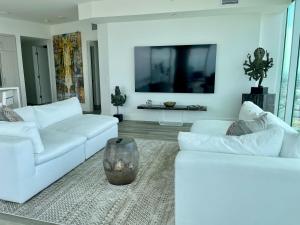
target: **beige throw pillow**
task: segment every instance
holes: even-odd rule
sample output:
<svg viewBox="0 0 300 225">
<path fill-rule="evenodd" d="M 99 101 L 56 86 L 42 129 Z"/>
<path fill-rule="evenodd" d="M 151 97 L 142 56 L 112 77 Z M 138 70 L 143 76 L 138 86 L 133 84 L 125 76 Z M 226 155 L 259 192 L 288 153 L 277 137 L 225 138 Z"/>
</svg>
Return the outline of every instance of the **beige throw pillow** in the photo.
<svg viewBox="0 0 300 225">
<path fill-rule="evenodd" d="M 8 121 L 7 117 L 4 115 L 3 107 L 0 107 L 0 121 Z"/>
<path fill-rule="evenodd" d="M 0 120 L 2 121 L 17 122 L 24 121 L 19 115 L 10 108 L 6 106 L 2 106 L 0 110 Z"/>
<path fill-rule="evenodd" d="M 250 121 L 240 120 L 233 122 L 229 128 L 228 129 L 226 135 L 235 136 L 239 136 L 252 133 L 261 131 L 267 129 L 268 124 L 267 119 L 268 114 L 267 113 L 263 113 L 262 115 L 255 119 Z"/>
</svg>

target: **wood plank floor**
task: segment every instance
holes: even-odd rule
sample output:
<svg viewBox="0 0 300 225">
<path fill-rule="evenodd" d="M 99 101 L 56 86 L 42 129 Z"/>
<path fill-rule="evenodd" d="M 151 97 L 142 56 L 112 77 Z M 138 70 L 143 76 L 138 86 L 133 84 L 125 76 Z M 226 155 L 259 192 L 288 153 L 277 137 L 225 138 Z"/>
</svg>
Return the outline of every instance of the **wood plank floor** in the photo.
<svg viewBox="0 0 300 225">
<path fill-rule="evenodd" d="M 119 124 L 119 137 L 127 137 L 138 138 L 158 140 L 177 141 L 178 131 L 189 131 L 192 124 L 185 124 L 181 127 L 165 126 L 161 126 L 156 122 L 130 121 L 124 121 Z M 35 221 L 28 219 L 23 218 L 9 215 L 1 214 L 0 212 L 0 225 L 53 225 L 53 224 Z"/>
<path fill-rule="evenodd" d="M 184 124 L 184 125 L 180 127 L 168 126 L 161 126 L 156 122 L 151 122 L 131 121 L 123 121 L 123 122 L 119 124 L 119 136 L 122 137 L 131 137 L 136 138 L 153 139 L 158 140 L 177 141 L 178 132 L 181 131 L 189 131 L 191 126 L 191 124 Z"/>
</svg>

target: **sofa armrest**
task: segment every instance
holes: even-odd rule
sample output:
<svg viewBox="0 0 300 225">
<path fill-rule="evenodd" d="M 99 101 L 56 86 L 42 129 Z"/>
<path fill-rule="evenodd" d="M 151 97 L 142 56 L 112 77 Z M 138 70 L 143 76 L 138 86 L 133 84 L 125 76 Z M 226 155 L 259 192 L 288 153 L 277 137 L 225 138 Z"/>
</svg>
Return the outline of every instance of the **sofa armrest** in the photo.
<svg viewBox="0 0 300 225">
<path fill-rule="evenodd" d="M 300 219 L 300 215 L 298 211 L 300 199 L 300 159 L 291 159 L 267 157 L 246 156 L 215 153 L 198 152 L 194 151 L 180 151 L 176 159 L 175 168 L 175 194 L 176 224 L 194 225 L 198 224 L 213 225 L 230 225 L 234 224 L 245 225 L 293 225 L 299 223 Z"/>
<path fill-rule="evenodd" d="M 30 139 L 18 137 L 6 136 L 0 136 L 0 199 L 18 199 L 17 193 L 21 193 L 21 189 L 27 187 L 23 187 L 24 183 L 30 182 L 30 177 L 34 176 L 35 172 L 34 148 Z"/>
<path fill-rule="evenodd" d="M 193 124 L 191 128 L 191 132 L 196 133 L 201 133 L 215 135 L 221 135 L 226 134 L 227 130 L 232 123 L 234 121 L 220 120 L 199 120 Z"/>
</svg>

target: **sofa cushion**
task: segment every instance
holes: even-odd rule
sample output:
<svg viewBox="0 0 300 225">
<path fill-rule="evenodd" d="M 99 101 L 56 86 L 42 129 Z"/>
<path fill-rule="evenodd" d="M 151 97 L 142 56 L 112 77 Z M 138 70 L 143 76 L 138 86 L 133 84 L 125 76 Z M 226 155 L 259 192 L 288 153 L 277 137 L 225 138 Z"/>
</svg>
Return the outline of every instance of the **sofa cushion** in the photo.
<svg viewBox="0 0 300 225">
<path fill-rule="evenodd" d="M 248 101 L 245 101 L 242 106 L 239 113 L 239 120 L 252 120 L 260 116 L 260 114 L 264 112 L 263 110 L 252 102 Z"/>
<path fill-rule="evenodd" d="M 40 153 L 44 151 L 44 146 L 41 140 L 40 134 L 38 128 L 37 128 L 35 123 L 29 122 L 0 122 L 0 134 L 2 135 L 18 137 L 27 138 L 31 140 L 34 147 L 34 153 Z"/>
<path fill-rule="evenodd" d="M 277 126 L 281 127 L 284 131 L 284 135 L 283 142 L 280 154 L 280 157 L 295 158 L 300 157 L 299 145 L 300 143 L 297 130 L 290 126 L 285 122 L 273 114 L 269 112 L 268 113 L 268 126 Z"/>
<path fill-rule="evenodd" d="M 38 125 L 34 110 L 32 106 L 28 106 L 26 107 L 25 107 L 14 109 L 15 112 L 22 117 L 23 120 L 27 122 L 32 122 L 36 123 L 36 124 L 39 128 L 39 125 Z"/>
<path fill-rule="evenodd" d="M 181 150 L 207 152 L 224 153 L 246 155 L 273 156 L 278 156 L 281 148 L 284 132 L 280 127 L 274 127 L 258 132 L 240 136 L 211 135 L 201 134 L 180 132 L 178 139 Z"/>
<path fill-rule="evenodd" d="M 300 134 L 292 133 L 285 133 L 285 135 L 283 143 L 280 154 L 280 157 L 289 158 L 300 158 Z"/>
<path fill-rule="evenodd" d="M 33 107 L 35 112 L 36 117 L 39 124 L 40 129 L 43 129 L 51 125 L 64 120 L 73 116 L 82 114 L 82 109 L 79 101 L 78 98 L 74 97 L 67 100 L 62 101 L 46 105 L 40 106 L 35 106 Z"/>
<path fill-rule="evenodd" d="M 47 162 L 50 160 L 54 159 L 68 152 L 73 150 L 76 147 L 86 142 L 86 137 L 78 135 L 70 134 L 62 132 L 50 130 L 49 129 L 45 129 L 40 131 L 41 138 L 43 143 L 45 147 L 45 151 L 39 154 L 35 154 L 35 161 L 37 165 Z"/>
<path fill-rule="evenodd" d="M 91 114 L 86 114 L 84 115 L 78 115 L 59 122 L 47 128 L 48 129 L 55 130 L 68 133 L 80 135 L 84 136 L 90 139 L 96 136 L 102 132 L 110 128 L 118 123 L 118 119 L 114 117 L 110 116 L 97 115 Z"/>
<path fill-rule="evenodd" d="M 290 126 L 285 122 L 273 114 L 269 112 L 267 112 L 268 116 L 267 115 L 268 124 L 269 126 L 273 126 L 273 125 L 281 127 L 285 132 L 293 133 L 297 134 L 298 133 L 295 129 Z"/>
</svg>

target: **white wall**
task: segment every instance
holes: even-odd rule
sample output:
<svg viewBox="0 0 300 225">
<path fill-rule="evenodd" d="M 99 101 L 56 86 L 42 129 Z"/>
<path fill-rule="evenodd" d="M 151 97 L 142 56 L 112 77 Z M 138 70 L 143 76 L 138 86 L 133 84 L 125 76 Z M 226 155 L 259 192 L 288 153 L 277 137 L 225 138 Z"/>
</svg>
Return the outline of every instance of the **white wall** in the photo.
<svg viewBox="0 0 300 225">
<path fill-rule="evenodd" d="M 23 36 L 40 38 L 44 38 L 46 39 L 50 37 L 50 30 L 48 25 L 37 23 L 11 19 L 4 18 L 0 18 L 0 33 L 5 34 L 9 34 L 19 36 Z"/>
<path fill-rule="evenodd" d="M 82 36 L 81 35 L 82 41 L 82 46 L 83 68 L 84 84 L 85 96 L 85 102 L 82 106 L 84 111 L 90 111 L 92 103 L 91 104 L 90 89 L 91 77 L 89 71 L 89 63 L 88 48 L 87 42 L 91 40 L 97 40 L 97 31 L 92 31 L 91 24 L 90 22 L 73 22 L 71 23 L 59 24 L 51 26 L 51 36 L 55 35 L 68 33 L 80 31 Z"/>
<path fill-rule="evenodd" d="M 208 106 L 208 113 L 199 113 L 185 112 L 185 121 L 193 121 L 200 118 L 210 118 L 231 119 L 236 117 L 240 106 L 241 94 L 249 91 L 254 82 L 249 82 L 243 71 L 242 65 L 248 52 L 252 52 L 256 47 L 261 46 L 267 48 L 275 60 L 275 67 L 270 70 L 269 77 L 265 83 L 274 93 L 280 79 L 282 47 L 282 37 L 284 37 L 284 14 L 270 14 L 262 16 L 258 14 L 245 14 L 243 15 L 230 15 L 197 17 L 182 19 L 171 19 L 163 20 L 100 24 L 97 38 L 97 31 L 91 31 L 91 22 L 83 21 L 49 26 L 41 24 L 16 20 L 0 18 L 0 34 L 11 34 L 16 36 L 19 67 L 23 105 L 27 104 L 26 100 L 20 38 L 22 36 L 51 39 L 53 35 L 80 31 L 82 35 L 83 66 L 86 102 L 83 106 L 84 110 L 91 110 L 90 83 L 87 41 L 99 39 L 99 55 L 102 107 L 104 114 L 114 114 L 115 108 L 110 105 L 110 93 L 114 91 L 114 86 L 119 85 L 128 96 L 128 101 L 123 109 L 126 119 L 139 120 L 150 120 L 157 121 L 160 117 L 160 112 L 137 110 L 136 106 L 143 103 L 148 99 L 152 99 L 156 104 L 172 99 L 180 104 L 199 104 Z M 139 45 L 150 45 L 200 44 L 203 43 L 218 43 L 216 74 L 216 85 L 215 94 L 170 94 L 134 93 L 134 62 L 133 47 Z M 53 60 L 53 54 L 48 56 Z"/>
<path fill-rule="evenodd" d="M 83 67 L 86 102 L 83 105 L 83 109 L 88 111 L 91 109 L 90 84 L 90 79 L 88 67 L 88 57 L 87 41 L 92 40 L 97 40 L 97 32 L 91 30 L 91 22 L 76 22 L 54 25 L 50 26 L 48 25 L 4 18 L 0 18 L 0 34 L 7 34 L 14 35 L 16 38 L 17 49 L 19 70 L 21 85 L 21 97 L 23 106 L 27 104 L 26 99 L 26 95 L 24 75 L 22 58 L 21 41 L 21 36 L 38 38 L 52 40 L 53 35 L 61 34 L 79 31 L 82 33 L 82 40 L 83 62 Z M 49 55 L 50 71 L 52 78 L 52 83 L 55 84 L 55 76 L 53 54 L 53 50 L 52 41 L 48 42 Z M 56 86 L 52 87 L 53 94 L 52 98 L 56 101 L 56 94 L 55 87 Z"/>
<path fill-rule="evenodd" d="M 122 0 L 122 3 L 110 0 L 104 0 L 100 1 L 91 1 L 79 3 L 78 8 L 80 20 L 87 19 L 93 19 L 98 18 L 106 19 L 104 18 L 139 16 L 139 15 L 143 17 L 155 14 L 156 18 L 163 14 L 178 13 L 176 14 L 185 13 L 207 12 L 211 13 L 214 11 L 221 14 L 220 10 L 227 9 L 231 9 L 243 11 L 250 11 L 254 9 L 267 10 L 282 8 L 286 7 L 291 1 L 289 0 L 239 0 L 239 4 L 234 4 L 222 5 L 220 0 L 156 0 Z"/>
<path fill-rule="evenodd" d="M 279 93 L 280 85 L 282 69 L 282 65 L 284 45 L 285 33 L 286 16 L 286 12 L 278 14 L 266 14 L 262 16 L 260 36 L 260 46 L 268 50 L 270 57 L 274 57 L 274 67 L 268 72 L 268 76 L 263 82 L 263 86 L 269 87 L 269 92 L 274 93 Z M 276 94 L 276 106 L 277 106 L 279 99 L 279 94 Z M 275 106 L 275 110 L 277 113 L 278 108 Z"/>
<path fill-rule="evenodd" d="M 0 18 L 0 34 L 7 34 L 14 35 L 16 38 L 16 42 L 18 61 L 18 66 L 21 85 L 21 91 L 20 89 L 21 97 L 21 101 L 23 106 L 26 105 L 26 94 L 24 76 L 23 65 L 22 58 L 21 43 L 20 37 L 23 36 L 31 37 L 46 38 L 44 39 L 50 38 L 50 27 L 47 25 L 36 23 L 10 19 L 4 18 Z"/>
<path fill-rule="evenodd" d="M 156 121 L 160 119 L 160 112 L 141 110 L 136 109 L 137 105 L 145 103 L 147 99 L 152 99 L 154 103 L 161 103 L 168 100 L 176 101 L 179 104 L 200 104 L 208 107 L 208 112 L 186 112 L 184 115 L 184 121 L 191 122 L 201 118 L 224 119 L 235 119 L 238 114 L 241 103 L 241 97 L 242 93 L 249 93 L 250 87 L 254 85 L 254 82 L 249 82 L 247 76 L 245 76 L 242 65 L 247 55 L 260 45 L 260 38 L 266 43 L 265 34 L 270 38 L 274 35 L 283 36 L 282 25 L 275 25 L 271 27 L 274 28 L 273 33 L 261 33 L 261 23 L 265 19 L 259 14 L 246 14 L 244 15 L 231 15 L 165 20 L 132 22 L 116 23 L 112 23 L 104 25 L 105 29 L 100 30 L 98 34 L 99 43 L 105 51 L 100 52 L 100 59 L 108 61 L 106 65 L 103 61 L 100 67 L 101 75 L 110 79 L 101 82 L 101 89 L 108 86 L 110 87 L 110 92 L 113 92 L 115 86 L 119 85 L 123 91 L 127 94 L 128 100 L 123 110 L 126 119 L 135 120 L 145 120 Z M 198 44 L 202 43 L 217 43 L 217 49 L 216 80 L 215 89 L 215 94 L 172 94 L 150 93 L 135 93 L 134 88 L 134 46 L 140 46 L 163 45 Z M 270 52 L 274 53 L 273 58 L 277 59 L 280 46 L 276 38 L 272 40 L 274 43 L 267 46 Z M 115 113 L 115 109 L 107 101 L 101 105 L 106 114 Z M 275 90 L 277 79 L 273 77 L 269 79 L 268 84 L 271 90 Z M 272 20 L 268 16 L 266 25 L 281 22 L 281 18 Z M 276 67 L 269 73 L 277 75 Z M 107 94 L 105 98 L 110 98 Z"/>
</svg>

